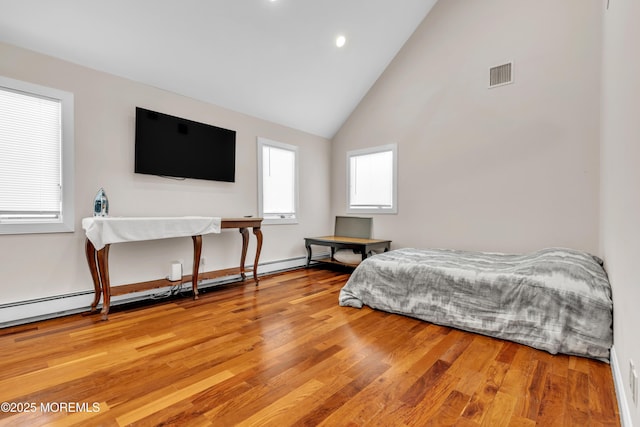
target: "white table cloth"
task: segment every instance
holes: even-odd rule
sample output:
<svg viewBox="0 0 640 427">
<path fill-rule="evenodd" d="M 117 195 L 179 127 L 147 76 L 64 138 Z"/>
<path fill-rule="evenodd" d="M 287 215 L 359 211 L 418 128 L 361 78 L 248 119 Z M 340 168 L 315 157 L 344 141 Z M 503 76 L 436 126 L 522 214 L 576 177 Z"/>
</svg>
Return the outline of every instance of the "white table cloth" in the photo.
<svg viewBox="0 0 640 427">
<path fill-rule="evenodd" d="M 186 217 L 90 217 L 82 219 L 82 226 L 86 233 L 86 237 L 91 241 L 96 250 L 100 250 L 109 244 L 122 242 L 139 241 L 192 236 L 216 233 L 220 233 L 221 227 L 221 217 L 208 217 L 188 216 Z"/>
</svg>

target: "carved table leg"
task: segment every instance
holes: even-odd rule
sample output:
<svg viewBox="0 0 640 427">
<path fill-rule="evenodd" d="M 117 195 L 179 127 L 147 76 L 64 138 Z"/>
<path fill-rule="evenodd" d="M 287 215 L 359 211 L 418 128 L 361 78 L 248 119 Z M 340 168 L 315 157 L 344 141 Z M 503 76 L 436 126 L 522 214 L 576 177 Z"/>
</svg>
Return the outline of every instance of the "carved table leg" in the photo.
<svg viewBox="0 0 640 427">
<path fill-rule="evenodd" d="M 89 239 L 86 239 L 85 246 L 85 251 L 88 264 L 93 281 L 94 287 L 94 299 L 91 305 L 91 312 L 96 311 L 98 303 L 99 303 L 102 291 L 99 274 L 96 262 L 96 251 L 94 246 Z"/>
<path fill-rule="evenodd" d="M 199 294 L 198 289 L 199 265 L 201 257 L 202 239 L 202 235 L 192 236 L 194 247 L 194 257 L 192 277 L 192 284 L 193 296 L 194 300 L 197 299 Z"/>
<path fill-rule="evenodd" d="M 242 250 L 240 264 L 240 272 L 243 282 L 246 278 L 245 269 L 245 263 L 247 251 L 249 240 L 249 236 L 247 228 L 239 228 L 239 232 L 241 233 L 242 237 Z"/>
<path fill-rule="evenodd" d="M 253 234 L 256 236 L 257 240 L 256 254 L 255 255 L 253 270 L 253 276 L 257 287 L 258 285 L 258 267 L 262 244 L 263 238 L 262 232 L 260 227 L 253 227 Z"/>
<path fill-rule="evenodd" d="M 97 252 L 98 266 L 99 273 L 101 280 L 103 296 L 102 320 L 108 320 L 108 316 L 110 305 L 110 298 L 111 294 L 109 274 L 108 267 L 108 256 L 110 245 L 105 245 L 105 247 Z"/>
</svg>

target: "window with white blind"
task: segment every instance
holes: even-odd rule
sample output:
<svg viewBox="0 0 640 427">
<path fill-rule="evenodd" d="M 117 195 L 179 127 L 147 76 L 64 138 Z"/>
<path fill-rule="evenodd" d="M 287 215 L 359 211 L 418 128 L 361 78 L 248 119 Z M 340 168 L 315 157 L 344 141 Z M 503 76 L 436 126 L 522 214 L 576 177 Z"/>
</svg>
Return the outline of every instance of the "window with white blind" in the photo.
<svg viewBox="0 0 640 427">
<path fill-rule="evenodd" d="M 0 234 L 71 232 L 74 228 L 73 190 L 73 94 L 55 89 L 7 78 L 0 76 Z"/>
<path fill-rule="evenodd" d="M 283 223 L 296 223 L 298 206 L 298 184 L 297 147 L 291 145 L 269 140 L 265 138 L 258 138 L 258 183 L 259 205 L 259 215 L 264 218 L 264 223 L 270 224 Z"/>
<path fill-rule="evenodd" d="M 390 144 L 377 147 L 351 151 L 347 152 L 347 213 L 397 213 L 397 144 Z"/>
</svg>

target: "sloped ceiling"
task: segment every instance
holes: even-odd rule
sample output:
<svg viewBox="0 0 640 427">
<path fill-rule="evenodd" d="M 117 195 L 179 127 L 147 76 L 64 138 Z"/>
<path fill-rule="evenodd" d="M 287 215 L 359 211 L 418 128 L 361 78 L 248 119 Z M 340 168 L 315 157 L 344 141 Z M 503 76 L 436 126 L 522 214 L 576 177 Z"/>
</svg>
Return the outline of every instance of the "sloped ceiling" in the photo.
<svg viewBox="0 0 640 427">
<path fill-rule="evenodd" d="M 0 0 L 0 41 L 32 50 L 198 99 L 243 113 L 328 138 L 333 136 L 438 0 L 56 0 Z M 341 33 L 348 40 L 343 48 L 336 47 L 335 39 Z"/>
</svg>

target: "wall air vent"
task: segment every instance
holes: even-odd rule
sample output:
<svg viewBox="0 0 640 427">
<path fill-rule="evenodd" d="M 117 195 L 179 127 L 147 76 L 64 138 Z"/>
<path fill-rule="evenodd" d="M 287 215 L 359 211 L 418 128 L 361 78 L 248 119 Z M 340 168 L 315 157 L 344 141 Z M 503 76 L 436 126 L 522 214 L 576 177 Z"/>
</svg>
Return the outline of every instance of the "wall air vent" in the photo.
<svg viewBox="0 0 640 427">
<path fill-rule="evenodd" d="M 490 81 L 489 86 L 490 88 L 504 85 L 508 84 L 513 83 L 513 62 L 508 63 L 496 66 L 490 68 L 489 72 L 490 76 Z"/>
</svg>

